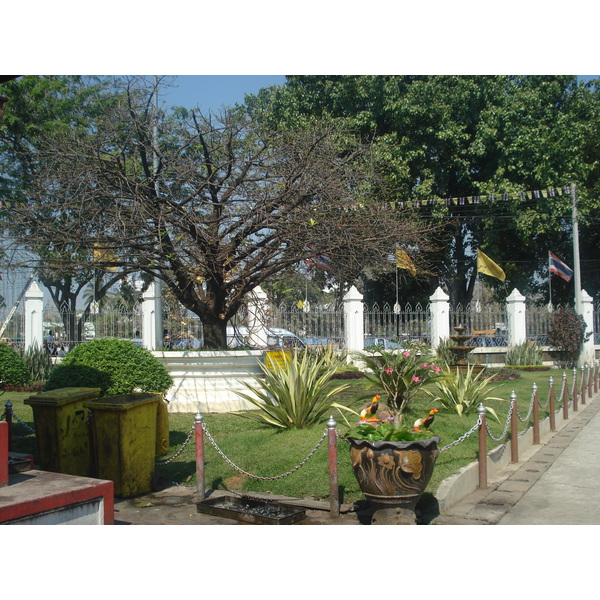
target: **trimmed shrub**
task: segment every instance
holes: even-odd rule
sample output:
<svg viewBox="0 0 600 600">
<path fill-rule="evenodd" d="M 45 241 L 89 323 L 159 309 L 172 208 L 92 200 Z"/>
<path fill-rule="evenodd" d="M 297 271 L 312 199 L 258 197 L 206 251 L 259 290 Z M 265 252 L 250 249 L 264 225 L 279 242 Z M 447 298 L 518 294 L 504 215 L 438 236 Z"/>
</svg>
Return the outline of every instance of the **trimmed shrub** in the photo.
<svg viewBox="0 0 600 600">
<path fill-rule="evenodd" d="M 572 365 L 576 364 L 584 343 L 591 334 L 591 333 L 586 334 L 586 324 L 584 319 L 581 315 L 577 314 L 573 308 L 564 309 L 562 308 L 552 315 L 550 323 L 550 330 L 548 338 L 550 344 L 554 346 L 560 351 L 561 359 L 566 363 Z"/>
<path fill-rule="evenodd" d="M 0 343 L 0 379 L 3 387 L 15 387 L 24 386 L 30 383 L 30 374 L 22 358 L 18 352 L 4 343 Z"/>
<path fill-rule="evenodd" d="M 62 387 L 97 387 L 101 389 L 100 396 L 111 396 L 131 393 L 135 391 L 158 393 L 164 393 L 173 385 L 173 380 L 164 365 L 146 349 L 131 342 L 112 338 L 92 340 L 77 346 L 64 357 L 62 363 L 53 370 L 45 387 L 46 390 Z"/>
</svg>

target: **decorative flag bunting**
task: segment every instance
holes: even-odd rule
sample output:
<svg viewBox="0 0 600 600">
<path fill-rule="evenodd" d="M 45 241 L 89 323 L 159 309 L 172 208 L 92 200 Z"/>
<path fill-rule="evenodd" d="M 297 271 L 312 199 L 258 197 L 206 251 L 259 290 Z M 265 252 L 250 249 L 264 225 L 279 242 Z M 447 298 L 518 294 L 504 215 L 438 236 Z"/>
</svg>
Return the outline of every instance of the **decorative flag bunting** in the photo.
<svg viewBox="0 0 600 600">
<path fill-rule="evenodd" d="M 504 282 L 505 280 L 505 274 L 502 268 L 493 261 L 486 255 L 480 250 L 478 250 L 477 262 L 477 266 L 478 272 L 497 278 Z"/>
<path fill-rule="evenodd" d="M 571 195 L 571 186 L 565 186 L 561 188 L 549 188 L 546 190 L 538 190 L 519 192 L 515 194 L 501 193 L 503 194 L 490 194 L 486 196 L 476 195 L 475 196 L 451 198 L 433 198 L 421 201 L 419 200 L 405 202 L 401 201 L 395 203 L 396 207 L 403 208 L 411 205 L 417 208 L 422 206 L 439 204 L 454 205 L 479 204 L 486 201 L 492 203 L 499 200 L 508 201 L 511 196 L 515 196 L 523 200 L 532 200 L 542 198 L 553 198 L 562 195 Z"/>
<path fill-rule="evenodd" d="M 563 279 L 568 282 L 571 280 L 573 274 L 573 270 L 569 267 L 553 253 L 549 252 L 549 263 L 550 273 L 553 273 L 559 276 Z"/>
</svg>

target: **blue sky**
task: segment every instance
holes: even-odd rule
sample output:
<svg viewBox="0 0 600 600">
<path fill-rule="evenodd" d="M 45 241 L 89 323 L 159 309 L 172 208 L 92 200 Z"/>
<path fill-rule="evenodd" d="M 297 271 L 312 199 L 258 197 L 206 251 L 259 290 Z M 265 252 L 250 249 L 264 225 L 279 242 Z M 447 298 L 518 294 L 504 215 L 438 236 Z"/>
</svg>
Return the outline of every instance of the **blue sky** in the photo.
<svg viewBox="0 0 600 600">
<path fill-rule="evenodd" d="M 203 111 L 212 110 L 217 110 L 223 106 L 230 106 L 244 101 L 244 95 L 256 93 L 262 88 L 274 85 L 282 85 L 285 81 L 285 76 L 255 75 L 184 75 L 175 77 L 173 87 L 164 88 L 159 94 L 160 100 L 165 102 L 169 105 L 179 105 L 188 108 L 199 106 Z"/>
</svg>

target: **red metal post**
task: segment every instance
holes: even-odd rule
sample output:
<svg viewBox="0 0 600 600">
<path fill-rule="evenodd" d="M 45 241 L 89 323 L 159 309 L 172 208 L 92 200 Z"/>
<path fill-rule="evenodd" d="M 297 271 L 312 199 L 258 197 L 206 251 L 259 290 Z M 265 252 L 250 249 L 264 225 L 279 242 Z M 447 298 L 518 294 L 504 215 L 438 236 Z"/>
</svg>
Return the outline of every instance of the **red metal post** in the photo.
<svg viewBox="0 0 600 600">
<path fill-rule="evenodd" d="M 517 401 L 516 393 L 513 391 L 511 394 L 511 456 L 511 462 L 518 463 L 518 441 L 517 404 L 516 399 Z"/>
<path fill-rule="evenodd" d="M 563 372 L 563 382 L 562 395 L 563 413 L 563 417 L 566 421 L 568 418 L 568 400 L 567 379 L 566 372 Z"/>
<path fill-rule="evenodd" d="M 581 367 L 581 403 L 582 405 L 586 404 L 586 389 L 585 372 L 585 368 L 583 364 Z"/>
<path fill-rule="evenodd" d="M 486 411 L 484 406 L 481 402 L 477 410 L 479 417 L 480 423 L 478 431 L 479 439 L 479 455 L 478 459 L 479 467 L 479 489 L 487 489 L 487 456 L 486 437 L 487 433 L 486 422 Z"/>
<path fill-rule="evenodd" d="M 549 394 L 549 409 L 550 413 L 549 417 L 550 421 L 550 429 L 552 432 L 556 431 L 555 414 L 555 394 L 553 378 L 554 377 L 550 376 L 549 381 L 549 385 L 550 389 Z"/>
<path fill-rule="evenodd" d="M 340 514 L 339 491 L 337 460 L 337 424 L 331 415 L 327 422 L 328 440 L 328 455 L 329 469 L 330 491 L 330 512 L 332 517 L 337 518 Z"/>
<path fill-rule="evenodd" d="M 537 386 L 534 382 L 533 387 L 533 445 L 540 445 L 540 432 L 539 413 L 538 390 Z"/>
<path fill-rule="evenodd" d="M 588 365 L 588 374 L 587 379 L 588 393 L 588 397 L 590 400 L 593 396 L 593 384 L 592 369 L 592 365 Z"/>
<path fill-rule="evenodd" d="M 575 366 L 573 369 L 573 407 L 572 405 L 573 412 L 577 412 L 578 410 L 578 400 L 577 377 L 577 370 Z"/>
<path fill-rule="evenodd" d="M 199 500 L 205 500 L 205 475 L 204 452 L 203 420 L 202 415 L 198 412 L 195 417 L 195 435 L 196 457 L 196 468 L 197 490 L 197 495 Z"/>
<path fill-rule="evenodd" d="M 595 395 L 598 391 L 598 362 L 595 358 L 594 363 L 594 375 L 593 377 L 594 393 Z"/>
</svg>

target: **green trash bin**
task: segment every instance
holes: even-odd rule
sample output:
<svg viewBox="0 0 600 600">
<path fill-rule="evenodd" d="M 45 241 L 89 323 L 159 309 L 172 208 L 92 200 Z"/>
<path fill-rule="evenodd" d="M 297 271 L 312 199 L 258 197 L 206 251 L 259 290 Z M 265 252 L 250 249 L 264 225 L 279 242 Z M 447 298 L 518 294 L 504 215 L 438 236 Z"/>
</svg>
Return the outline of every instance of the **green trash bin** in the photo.
<svg viewBox="0 0 600 600">
<path fill-rule="evenodd" d="M 92 460 L 95 466 L 94 476 L 102 479 L 114 481 L 114 496 L 126 498 L 150 492 L 152 488 L 157 441 L 157 417 L 158 403 L 162 401 L 160 394 L 134 393 L 98 399 L 86 402 L 84 406 L 90 410 L 91 428 L 92 435 L 91 448 Z"/>
<path fill-rule="evenodd" d="M 88 477 L 90 460 L 87 414 L 83 403 L 97 398 L 100 392 L 100 388 L 84 388 L 72 387 L 47 391 L 30 397 L 23 402 L 32 407 L 38 453 L 38 463 L 41 470 Z"/>
</svg>

